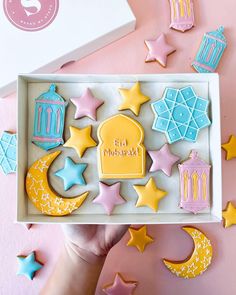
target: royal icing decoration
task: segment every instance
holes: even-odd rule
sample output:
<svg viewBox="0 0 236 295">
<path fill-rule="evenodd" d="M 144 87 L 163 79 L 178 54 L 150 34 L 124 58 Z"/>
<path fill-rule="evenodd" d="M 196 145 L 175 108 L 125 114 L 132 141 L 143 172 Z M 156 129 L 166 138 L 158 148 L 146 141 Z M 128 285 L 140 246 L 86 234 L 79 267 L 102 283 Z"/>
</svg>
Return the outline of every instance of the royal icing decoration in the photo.
<svg viewBox="0 0 236 295">
<path fill-rule="evenodd" d="M 18 268 L 17 275 L 23 275 L 27 277 L 28 279 L 33 280 L 34 277 L 36 272 L 42 268 L 43 266 L 41 263 L 37 262 L 35 256 L 35 252 L 33 252 L 28 255 L 29 256 L 17 256 L 18 263 L 19 267 Z"/>
<path fill-rule="evenodd" d="M 56 147 L 64 143 L 62 136 L 63 136 L 65 115 L 65 111 L 67 103 L 59 94 L 55 92 L 56 88 L 55 84 L 52 84 L 49 89 L 49 91 L 40 95 L 35 101 L 34 122 L 33 143 L 44 150 L 48 150 Z"/>
<path fill-rule="evenodd" d="M 194 244 L 194 248 L 192 253 L 190 257 L 182 261 L 174 261 L 163 259 L 165 266 L 174 274 L 178 277 L 181 277 L 187 279 L 194 278 L 200 275 L 205 272 L 211 263 L 212 259 L 212 246 L 210 241 L 201 231 L 196 228 L 190 227 L 183 227 L 182 229 L 186 232 L 192 237 Z"/>
<path fill-rule="evenodd" d="M 79 164 L 74 163 L 72 159 L 68 157 L 65 159 L 65 163 L 64 168 L 57 171 L 53 174 L 63 179 L 64 185 L 64 190 L 68 190 L 69 189 L 74 185 L 78 184 L 81 185 L 85 185 L 86 183 L 84 179 L 83 174 L 87 166 L 87 164 L 83 163 L 77 163 Z"/>
<path fill-rule="evenodd" d="M 12 134 L 8 132 L 3 132 L 3 133 L 0 139 L 0 165 L 2 170 L 5 175 L 16 172 L 17 165 L 16 158 L 16 149 L 17 139 L 16 134 Z"/>
<path fill-rule="evenodd" d="M 146 62 L 158 61 L 161 66 L 166 67 L 167 63 L 167 56 L 174 52 L 176 49 L 172 46 L 167 43 L 165 35 L 162 33 L 157 39 L 151 40 L 145 40 L 145 43 L 148 48 L 149 51 L 145 61 Z"/>
<path fill-rule="evenodd" d="M 183 32 L 190 29 L 194 26 L 194 18 L 193 1 L 191 0 L 168 0 L 170 1 L 171 13 L 171 21 L 170 28 Z"/>
<path fill-rule="evenodd" d="M 137 116 L 139 115 L 140 109 L 142 105 L 143 104 L 150 100 L 150 98 L 142 93 L 141 91 L 141 87 L 139 82 L 136 82 L 130 89 L 120 88 L 119 91 L 121 95 L 123 98 L 123 102 L 119 107 L 119 111 L 124 110 L 130 110 Z"/>
<path fill-rule="evenodd" d="M 82 128 L 82 129 L 71 126 L 69 127 L 71 136 L 66 142 L 64 145 L 64 147 L 70 147 L 75 149 L 77 153 L 80 158 L 82 157 L 87 148 L 93 147 L 97 145 L 96 141 L 92 138 L 91 134 L 92 130 L 92 126 L 90 124 L 89 126 Z"/>
<path fill-rule="evenodd" d="M 127 281 L 123 279 L 120 273 L 117 273 L 114 280 L 112 284 L 105 285 L 103 288 L 103 292 L 108 295 L 132 295 L 135 288 L 136 288 L 137 284 L 137 282 L 135 281 Z"/>
<path fill-rule="evenodd" d="M 105 102 L 93 96 L 89 88 L 87 88 L 81 97 L 72 98 L 70 99 L 73 104 L 75 105 L 76 109 L 75 115 L 74 117 L 75 119 L 79 119 L 86 116 L 96 121 L 97 119 L 97 109 Z"/>
<path fill-rule="evenodd" d="M 210 32 L 204 34 L 201 44 L 194 61 L 193 61 L 192 65 L 197 72 L 204 73 L 210 73 L 215 72 L 216 69 L 227 45 L 226 39 L 224 35 L 223 36 L 224 29 L 225 28 L 221 26 L 218 30 Z"/>
<path fill-rule="evenodd" d="M 140 252 L 143 252 L 148 244 L 152 243 L 154 240 L 151 236 L 147 235 L 147 229 L 146 225 L 145 225 L 138 229 L 136 229 L 131 227 L 129 228 L 130 238 L 127 244 L 127 246 L 133 246 L 137 248 Z"/>
<path fill-rule="evenodd" d="M 94 204 L 99 204 L 103 206 L 105 210 L 108 215 L 112 215 L 111 214 L 113 210 L 116 205 L 124 204 L 126 202 L 120 194 L 120 182 L 118 182 L 112 185 L 108 185 L 104 183 L 100 182 L 99 183 L 99 193 L 98 195 L 93 201 Z"/>
<path fill-rule="evenodd" d="M 118 114 L 103 121 L 98 128 L 98 134 L 99 144 L 97 149 L 98 157 L 99 178 L 141 178 L 145 176 L 146 160 L 146 150 L 144 144 L 144 130 L 140 123 L 126 115 Z"/>
<path fill-rule="evenodd" d="M 34 163 L 29 169 L 26 178 L 26 190 L 29 198 L 38 210 L 39 210 L 44 214 L 54 216 L 61 216 L 69 214 L 80 207 L 90 192 L 86 192 L 77 197 L 69 198 L 61 197 L 52 190 L 48 182 L 48 170 L 51 164 L 55 159 L 62 151 L 57 151 L 46 155 L 41 158 Z"/>
<path fill-rule="evenodd" d="M 190 159 L 178 165 L 179 170 L 180 174 L 180 186 L 181 194 L 180 207 L 186 210 L 191 212 L 196 213 L 204 209 L 209 207 L 209 178 L 210 170 L 211 166 L 199 158 L 196 151 L 192 151 L 190 154 Z"/>
<path fill-rule="evenodd" d="M 226 160 L 230 160 L 234 158 L 236 158 L 236 137 L 233 135 L 231 135 L 228 142 L 222 145 L 222 147 L 226 152 Z"/>
<path fill-rule="evenodd" d="M 163 171 L 167 176 L 171 176 L 172 171 L 172 167 L 180 158 L 177 156 L 171 153 L 170 149 L 168 144 L 164 144 L 161 149 L 156 151 L 148 151 L 148 153 L 152 160 L 153 161 L 149 171 L 151 172 L 155 172 L 159 170 Z"/>
<path fill-rule="evenodd" d="M 151 177 L 145 185 L 135 185 L 133 186 L 135 190 L 138 195 L 138 199 L 136 203 L 136 207 L 148 206 L 150 208 L 154 211 L 157 212 L 158 210 L 158 205 L 159 201 L 167 195 L 167 192 L 164 191 L 159 189 L 156 185 L 154 179 Z"/>
<path fill-rule="evenodd" d="M 226 209 L 222 212 L 222 215 L 224 219 L 224 227 L 227 228 L 231 226 L 231 225 L 235 225 L 236 223 L 236 209 L 232 203 L 233 202 L 228 202 L 227 205 Z"/>
<path fill-rule="evenodd" d="M 208 117 L 208 107 L 209 101 L 205 99 L 198 97 L 191 86 L 190 86 L 179 89 L 171 88 L 166 88 L 163 97 L 159 100 L 151 104 L 155 117 L 152 129 L 158 131 L 165 133 L 169 143 L 172 143 L 181 140 L 185 140 L 195 142 L 197 138 L 200 129 L 204 128 L 210 125 L 211 123 Z"/>
</svg>

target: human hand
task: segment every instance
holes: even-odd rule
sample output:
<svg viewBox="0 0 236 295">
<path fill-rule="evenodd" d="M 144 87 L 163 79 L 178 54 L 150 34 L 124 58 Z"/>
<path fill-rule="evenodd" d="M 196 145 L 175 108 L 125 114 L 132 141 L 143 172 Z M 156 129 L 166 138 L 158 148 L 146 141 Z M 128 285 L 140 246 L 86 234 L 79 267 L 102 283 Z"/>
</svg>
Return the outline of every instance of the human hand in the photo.
<svg viewBox="0 0 236 295">
<path fill-rule="evenodd" d="M 73 256 L 77 255 L 84 260 L 89 263 L 93 263 L 100 259 L 104 259 L 112 247 L 121 239 L 128 229 L 129 225 L 63 225 L 62 227 L 65 237 L 66 248 L 69 254 Z"/>
</svg>

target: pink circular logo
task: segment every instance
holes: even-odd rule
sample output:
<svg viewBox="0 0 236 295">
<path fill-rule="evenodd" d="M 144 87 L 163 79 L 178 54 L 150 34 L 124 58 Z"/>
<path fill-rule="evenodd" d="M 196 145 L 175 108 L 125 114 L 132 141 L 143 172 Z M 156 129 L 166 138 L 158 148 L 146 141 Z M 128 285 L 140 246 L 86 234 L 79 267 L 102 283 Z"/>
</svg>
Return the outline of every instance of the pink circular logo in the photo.
<svg viewBox="0 0 236 295">
<path fill-rule="evenodd" d="M 4 7 L 4 11 L 7 17 L 12 24 L 18 28 L 25 31 L 36 31 L 41 30 L 48 26 L 55 18 L 57 14 L 59 6 L 59 0 L 4 0 L 3 3 Z"/>
</svg>

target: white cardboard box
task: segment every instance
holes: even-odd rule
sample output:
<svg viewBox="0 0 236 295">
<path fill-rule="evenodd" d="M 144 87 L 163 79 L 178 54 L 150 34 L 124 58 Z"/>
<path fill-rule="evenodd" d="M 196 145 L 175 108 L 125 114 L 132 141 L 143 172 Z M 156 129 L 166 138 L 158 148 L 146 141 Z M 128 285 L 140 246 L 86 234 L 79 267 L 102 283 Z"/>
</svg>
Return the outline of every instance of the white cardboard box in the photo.
<svg viewBox="0 0 236 295">
<path fill-rule="evenodd" d="M 16 27 L 9 21 L 4 12 L 3 5 L 0 8 L 0 38 L 1 42 L 0 51 L 0 63 L 1 67 L 0 74 L 0 97 L 3 97 L 15 91 L 17 76 L 20 73 L 46 73 L 55 71 L 68 62 L 80 59 L 133 31 L 135 27 L 136 20 L 126 0 L 74 0 L 70 1 L 64 0 L 60 0 L 58 13 L 53 22 L 47 27 L 41 30 L 31 32 L 22 30 Z M 4 5 L 10 1 L 4 0 Z M 27 1 L 17 1 L 19 4 Z"/>
<path fill-rule="evenodd" d="M 148 75 L 36 75 L 19 75 L 18 80 L 18 167 L 17 176 L 18 184 L 17 221 L 33 223 L 116 223 L 138 224 L 149 223 L 160 224 L 183 223 L 197 223 L 220 222 L 222 213 L 221 169 L 220 111 L 219 80 L 218 74 L 182 74 Z M 80 96 L 85 87 L 90 87 L 94 95 L 104 100 L 104 104 L 98 111 L 98 122 L 92 122 L 87 118 L 73 120 L 74 108 L 71 102 L 67 110 L 64 139 L 69 138 L 68 125 L 82 127 L 89 124 L 93 124 L 93 135 L 96 139 L 96 129 L 99 123 L 109 116 L 116 113 L 120 98 L 117 88 L 122 87 L 130 87 L 136 80 L 141 82 L 142 91 L 154 100 L 160 99 L 165 87 L 170 86 L 178 88 L 188 85 L 192 85 L 198 95 L 210 100 L 209 114 L 212 122 L 211 126 L 200 131 L 197 143 L 182 141 L 171 145 L 171 150 L 181 156 L 182 160 L 187 158 L 191 149 L 196 149 L 204 160 L 212 164 L 211 177 L 211 207 L 196 215 L 178 208 L 179 198 L 179 178 L 177 166 L 175 168 L 172 177 L 168 178 L 161 172 L 156 173 L 154 177 L 159 187 L 166 189 L 169 194 L 159 204 L 159 213 L 153 213 L 148 207 L 135 208 L 137 197 L 132 190 L 132 184 L 144 184 L 151 175 L 147 174 L 146 178 L 126 181 L 122 180 L 122 193 L 128 201 L 125 205 L 117 206 L 111 216 L 104 214 L 103 208 L 98 205 L 91 206 L 91 201 L 98 192 L 98 178 L 96 169 L 88 170 L 86 177 L 87 181 L 86 189 L 76 186 L 67 192 L 63 192 L 63 185 L 52 173 L 58 169 L 63 167 L 64 156 L 69 156 L 78 161 L 75 153 L 72 149 L 60 147 L 64 155 L 57 158 L 49 172 L 49 177 L 52 187 L 66 196 L 71 196 L 79 194 L 86 190 L 91 192 L 88 198 L 80 208 L 70 215 L 62 217 L 52 217 L 41 214 L 31 203 L 25 191 L 25 177 L 29 166 L 46 153 L 31 143 L 34 109 L 34 99 L 49 87 L 50 83 L 56 83 L 58 92 L 66 101 L 72 96 Z M 149 116 L 150 104 L 145 104 L 142 109 L 138 120 L 144 125 L 146 139 L 145 144 L 147 149 L 159 148 L 166 140 L 162 133 L 152 131 L 150 127 L 153 116 Z M 96 164 L 96 148 L 88 150 L 82 160 L 92 167 Z M 126 114 L 132 116 L 128 110 Z"/>
</svg>

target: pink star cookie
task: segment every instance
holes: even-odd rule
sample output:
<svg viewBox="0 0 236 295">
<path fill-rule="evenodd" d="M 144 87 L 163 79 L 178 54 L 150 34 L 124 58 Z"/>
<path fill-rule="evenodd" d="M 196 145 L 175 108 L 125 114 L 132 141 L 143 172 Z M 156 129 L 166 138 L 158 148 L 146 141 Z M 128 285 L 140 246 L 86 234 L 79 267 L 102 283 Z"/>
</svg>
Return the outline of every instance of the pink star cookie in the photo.
<svg viewBox="0 0 236 295">
<path fill-rule="evenodd" d="M 166 40 L 165 35 L 162 33 L 157 39 L 153 40 L 145 40 L 145 43 L 149 50 L 148 54 L 146 58 L 145 62 L 157 61 L 164 67 L 166 67 L 167 61 L 167 56 L 172 53 L 176 50 L 173 46 L 169 45 Z"/>
<path fill-rule="evenodd" d="M 151 158 L 153 162 L 151 167 L 149 171 L 152 172 L 159 171 L 157 170 L 162 170 L 167 176 L 171 176 L 172 171 L 172 167 L 180 158 L 170 152 L 169 146 L 168 144 L 164 144 L 161 149 L 157 151 L 148 151 L 148 153 Z"/>
<path fill-rule="evenodd" d="M 117 273 L 113 282 L 113 283 L 104 287 L 103 290 L 107 295 L 129 295 L 133 294 L 133 290 L 136 288 L 137 284 L 137 282 L 135 281 L 125 281 L 121 276 L 119 273 Z"/>
<path fill-rule="evenodd" d="M 118 205 L 125 203 L 126 201 L 121 197 L 120 192 L 120 182 L 118 182 L 112 185 L 106 185 L 105 183 L 101 182 L 99 182 L 99 194 L 93 201 L 93 203 L 102 205 L 109 216 L 111 214 L 115 206 Z"/>
<path fill-rule="evenodd" d="M 96 121 L 97 117 L 96 113 L 98 108 L 105 102 L 93 96 L 89 88 L 87 88 L 81 97 L 72 98 L 70 99 L 72 103 L 76 106 L 75 119 L 78 119 L 86 116 Z"/>
</svg>

